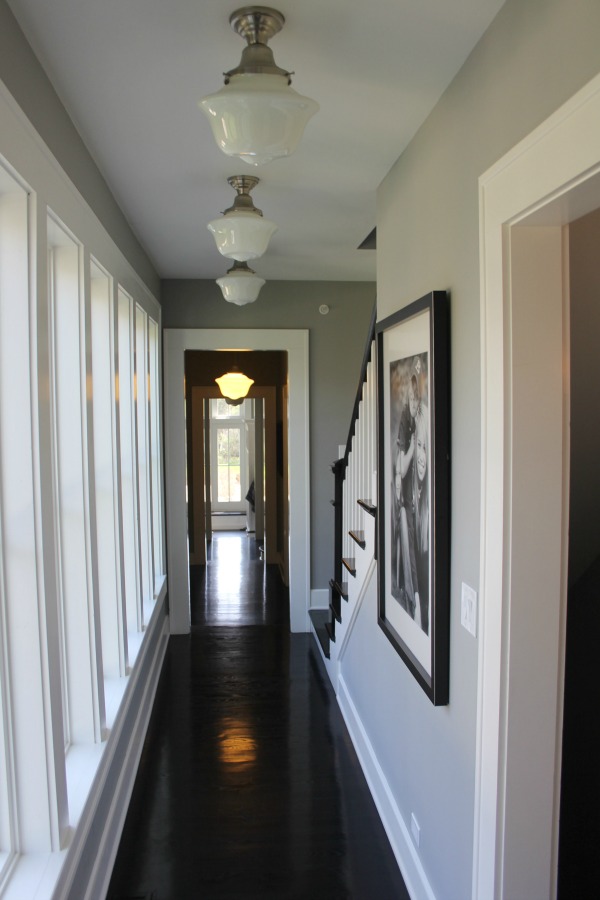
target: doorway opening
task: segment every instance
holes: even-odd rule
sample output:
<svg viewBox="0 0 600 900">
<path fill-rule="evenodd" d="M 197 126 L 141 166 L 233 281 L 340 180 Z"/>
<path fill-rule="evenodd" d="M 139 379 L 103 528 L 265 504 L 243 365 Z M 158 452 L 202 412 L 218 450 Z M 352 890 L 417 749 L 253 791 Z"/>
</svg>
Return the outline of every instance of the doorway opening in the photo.
<svg viewBox="0 0 600 900">
<path fill-rule="evenodd" d="M 476 794 L 473 897 L 556 896 L 557 882 L 567 577 L 567 540 L 569 504 L 568 269 L 565 226 L 600 205 L 600 78 L 595 79 L 480 178 L 482 318 L 482 521 Z"/>
<path fill-rule="evenodd" d="M 600 265 L 598 259 L 600 240 L 600 208 L 569 225 L 570 347 L 570 453 L 568 577 L 566 648 L 558 867 L 558 899 L 586 895 L 595 881 L 597 850 L 600 839 L 600 780 L 597 763 L 600 753 L 600 718 L 595 714 L 600 696 L 600 683 L 596 661 L 600 630 L 600 520 L 597 515 L 600 499 L 600 433 L 594 425 L 600 412 L 600 360 L 597 350 L 600 339 Z"/>
<path fill-rule="evenodd" d="M 191 565 L 204 565 L 207 561 L 207 551 L 215 531 L 244 530 L 250 539 L 256 541 L 267 564 L 278 565 L 284 584 L 289 585 L 289 557 L 286 536 L 289 532 L 288 439 L 287 385 L 288 381 L 288 354 L 284 351 L 251 351 L 247 352 L 189 350 L 185 354 L 187 466 L 188 528 Z M 224 400 L 214 380 L 235 365 L 254 381 L 243 404 L 232 406 Z"/>
<path fill-rule="evenodd" d="M 290 628 L 293 632 L 309 631 L 310 575 L 310 529 L 309 478 L 310 468 L 309 385 L 309 338 L 307 329 L 283 330 L 224 329 L 220 330 L 186 329 L 164 329 L 164 368 L 165 483 L 168 545 L 168 581 L 170 630 L 172 634 L 187 634 L 190 630 L 189 544 L 187 505 L 188 500 L 186 471 L 187 445 L 185 390 L 185 355 L 187 351 L 219 351 L 225 348 L 230 350 L 283 351 L 287 354 L 286 415 L 288 439 L 287 460 L 288 505 L 289 513 L 288 533 L 284 535 L 285 551 L 288 555 Z"/>
</svg>

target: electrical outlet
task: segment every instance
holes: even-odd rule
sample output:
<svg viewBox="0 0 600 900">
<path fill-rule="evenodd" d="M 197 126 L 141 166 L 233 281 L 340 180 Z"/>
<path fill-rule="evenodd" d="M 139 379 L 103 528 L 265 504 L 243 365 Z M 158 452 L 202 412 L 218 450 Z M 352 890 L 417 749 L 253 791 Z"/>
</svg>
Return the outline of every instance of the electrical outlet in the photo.
<svg viewBox="0 0 600 900">
<path fill-rule="evenodd" d="M 477 633 L 477 594 L 475 590 L 463 582 L 461 596 L 461 625 L 475 637 Z"/>
<path fill-rule="evenodd" d="M 418 847 L 420 842 L 420 827 L 413 812 L 411 815 L 411 829 L 414 841 L 416 846 Z"/>
</svg>

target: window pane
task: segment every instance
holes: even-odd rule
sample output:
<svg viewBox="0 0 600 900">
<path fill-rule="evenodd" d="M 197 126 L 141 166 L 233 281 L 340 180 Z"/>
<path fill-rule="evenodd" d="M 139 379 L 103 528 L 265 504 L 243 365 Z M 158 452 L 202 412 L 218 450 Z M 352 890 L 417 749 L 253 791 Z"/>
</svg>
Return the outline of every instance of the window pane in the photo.
<svg viewBox="0 0 600 900">
<path fill-rule="evenodd" d="M 143 604 L 152 603 L 154 599 L 154 587 L 151 520 L 151 475 L 149 463 L 149 419 L 148 386 L 148 315 L 138 303 L 135 308 L 135 411 L 137 447 L 139 541 L 141 560 L 141 581 Z M 145 608 L 143 624 L 146 624 L 150 610 Z"/>
<path fill-rule="evenodd" d="M 228 466 L 218 466 L 218 502 L 229 502 L 229 483 Z"/>
<path fill-rule="evenodd" d="M 152 526 L 155 581 L 164 574 L 163 547 L 162 510 L 161 447 L 160 442 L 161 428 L 160 411 L 161 407 L 160 396 L 160 333 L 158 324 L 149 317 L 149 356 L 150 422 L 150 456 L 152 495 Z"/>
<path fill-rule="evenodd" d="M 240 468 L 238 464 L 237 466 L 229 466 L 229 488 L 230 494 L 229 498 L 230 502 L 239 502 L 241 499 L 240 472 Z"/>
<path fill-rule="evenodd" d="M 96 624 L 95 601 L 90 564 L 91 551 L 89 521 L 87 512 L 88 494 L 87 470 L 84 462 L 87 452 L 87 405 L 85 401 L 86 377 L 83 360 L 84 300 L 81 287 L 80 246 L 53 217 L 48 216 L 49 281 L 52 327 L 51 361 L 53 376 L 53 405 L 54 451 L 56 455 L 56 475 L 55 492 L 57 507 L 59 570 L 59 605 L 63 658 L 63 694 L 65 706 L 65 745 L 99 740 L 104 716 L 94 632 Z"/>
<path fill-rule="evenodd" d="M 225 428 L 217 428 L 217 461 L 219 466 L 228 465 L 229 459 L 229 429 Z"/>
<path fill-rule="evenodd" d="M 118 382 L 120 435 L 121 489 L 123 539 L 123 551 L 127 621 L 128 631 L 134 633 L 142 629 L 141 593 L 138 548 L 136 482 L 135 473 L 134 379 L 133 374 L 134 345 L 133 340 L 133 299 L 119 287 L 118 294 Z"/>
<path fill-rule="evenodd" d="M 229 465 L 234 465 L 238 467 L 238 472 L 239 474 L 240 456 L 240 428 L 229 429 Z"/>
<path fill-rule="evenodd" d="M 239 502 L 241 498 L 240 469 L 240 459 L 241 429 L 237 427 L 223 427 L 217 429 L 217 454 L 218 476 L 218 495 L 217 502 Z"/>
<path fill-rule="evenodd" d="M 98 577 L 102 647 L 102 659 L 105 678 L 117 678 L 126 672 L 125 647 L 122 631 L 120 551 L 114 526 L 117 514 L 116 501 L 117 476 L 113 458 L 113 448 L 116 444 L 116 403 L 114 393 L 114 369 L 113 352 L 114 340 L 112 286 L 110 276 L 92 259 L 91 266 L 92 381 L 94 437 L 94 463 L 96 511 L 96 534 L 98 561 Z"/>
<path fill-rule="evenodd" d="M 243 419 L 252 418 L 253 414 L 252 404 L 253 400 L 244 400 L 241 405 L 233 406 L 229 404 L 222 398 L 210 400 L 211 406 L 211 418 L 216 419 Z"/>
</svg>

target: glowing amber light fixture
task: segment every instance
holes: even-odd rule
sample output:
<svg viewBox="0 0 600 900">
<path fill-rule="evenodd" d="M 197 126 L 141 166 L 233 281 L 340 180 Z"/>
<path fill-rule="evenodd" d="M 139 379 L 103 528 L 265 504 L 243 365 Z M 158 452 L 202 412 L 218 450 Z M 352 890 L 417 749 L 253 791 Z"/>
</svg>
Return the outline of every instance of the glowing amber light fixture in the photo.
<svg viewBox="0 0 600 900">
<path fill-rule="evenodd" d="M 227 399 L 236 400 L 246 397 L 250 388 L 255 381 L 249 378 L 233 366 L 231 370 L 215 380 L 218 385 L 222 395 Z"/>
</svg>

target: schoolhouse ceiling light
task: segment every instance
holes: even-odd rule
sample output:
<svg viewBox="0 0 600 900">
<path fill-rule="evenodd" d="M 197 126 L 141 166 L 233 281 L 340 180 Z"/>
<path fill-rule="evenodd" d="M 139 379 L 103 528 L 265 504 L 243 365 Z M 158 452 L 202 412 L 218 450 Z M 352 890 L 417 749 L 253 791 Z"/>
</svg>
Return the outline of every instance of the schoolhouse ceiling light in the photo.
<svg viewBox="0 0 600 900">
<path fill-rule="evenodd" d="M 251 165 L 263 165 L 276 158 L 287 156 L 294 152 L 301 138 L 308 120 L 319 108 L 318 102 L 297 93 L 291 86 L 291 73 L 275 65 L 272 49 L 267 46 L 268 41 L 283 28 L 285 17 L 275 9 L 259 6 L 248 6 L 235 11 L 230 17 L 231 27 L 247 41 L 238 67 L 225 73 L 225 85 L 221 90 L 202 99 L 198 104 L 209 120 L 217 145 L 226 155 L 238 157 Z"/>
<path fill-rule="evenodd" d="M 226 275 L 216 280 L 221 290 L 225 300 L 239 306 L 245 305 L 256 300 L 265 280 L 256 275 L 246 262 L 235 261 L 233 266 L 228 270 Z"/>
<path fill-rule="evenodd" d="M 214 236 L 218 250 L 223 256 L 243 262 L 263 255 L 267 248 L 270 239 L 277 228 L 276 224 L 264 218 L 262 212 L 254 206 L 250 192 L 259 182 L 258 178 L 251 176 L 238 175 L 227 178 L 228 182 L 237 192 L 233 205 L 224 211 L 221 217 L 208 223 L 208 228 Z"/>
<path fill-rule="evenodd" d="M 240 400 L 247 396 L 248 392 L 254 381 L 239 370 L 236 366 L 232 366 L 231 370 L 226 373 L 215 380 L 222 394 L 225 399 L 235 401 Z"/>
</svg>

